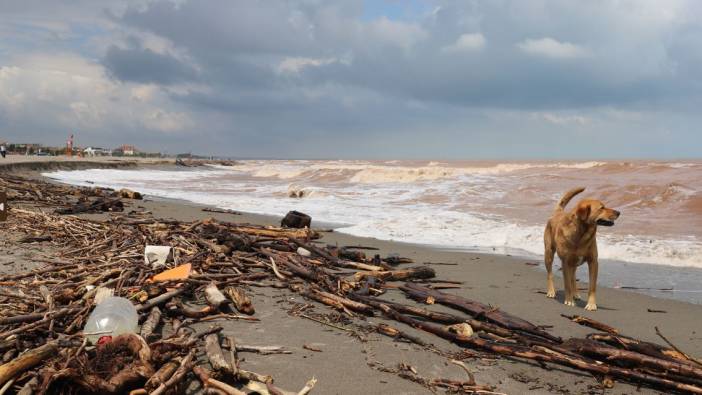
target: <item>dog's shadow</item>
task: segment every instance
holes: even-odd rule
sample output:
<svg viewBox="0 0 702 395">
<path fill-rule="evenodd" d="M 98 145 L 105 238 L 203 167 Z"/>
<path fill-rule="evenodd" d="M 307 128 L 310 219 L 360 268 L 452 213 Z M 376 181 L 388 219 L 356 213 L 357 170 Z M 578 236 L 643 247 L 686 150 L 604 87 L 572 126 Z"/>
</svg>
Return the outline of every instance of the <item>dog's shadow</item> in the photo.
<svg viewBox="0 0 702 395">
<path fill-rule="evenodd" d="M 560 290 L 556 292 L 556 296 L 554 300 L 564 305 L 565 297 L 565 290 Z M 581 294 L 585 298 L 580 300 L 576 299 L 575 301 L 576 307 L 584 309 L 587 304 L 586 297 L 588 296 Z M 607 307 L 603 306 L 598 303 L 597 308 L 598 310 L 617 311 L 617 309 Z"/>
</svg>

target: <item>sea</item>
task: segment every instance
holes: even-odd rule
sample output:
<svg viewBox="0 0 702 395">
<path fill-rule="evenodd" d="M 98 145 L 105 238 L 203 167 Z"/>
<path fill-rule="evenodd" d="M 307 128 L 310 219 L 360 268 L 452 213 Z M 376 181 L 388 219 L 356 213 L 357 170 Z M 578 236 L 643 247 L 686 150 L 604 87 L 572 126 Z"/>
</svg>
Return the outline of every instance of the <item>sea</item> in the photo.
<svg viewBox="0 0 702 395">
<path fill-rule="evenodd" d="M 702 161 L 407 161 L 323 160 L 241 160 L 230 166 L 216 165 L 145 169 L 98 169 L 44 173 L 47 177 L 69 184 L 133 189 L 155 197 L 180 199 L 225 209 L 280 216 L 293 209 L 312 215 L 313 223 L 332 225 L 336 231 L 353 235 L 453 249 L 512 255 L 540 261 L 543 254 L 543 232 L 545 223 L 563 192 L 575 187 L 586 187 L 585 192 L 575 198 L 570 207 L 582 197 L 596 198 L 622 213 L 614 227 L 601 227 L 598 231 L 599 260 L 610 263 L 599 267 L 607 285 L 702 304 Z"/>
</svg>

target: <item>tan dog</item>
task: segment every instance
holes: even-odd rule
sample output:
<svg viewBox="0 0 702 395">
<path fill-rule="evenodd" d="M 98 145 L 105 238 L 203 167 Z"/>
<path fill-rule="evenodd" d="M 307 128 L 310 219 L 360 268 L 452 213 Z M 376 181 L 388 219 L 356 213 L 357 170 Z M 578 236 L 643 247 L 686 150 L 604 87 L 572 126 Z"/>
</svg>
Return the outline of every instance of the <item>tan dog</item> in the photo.
<svg viewBox="0 0 702 395">
<path fill-rule="evenodd" d="M 599 200 L 587 199 L 581 200 L 572 211 L 566 212 L 565 207 L 574 196 L 584 191 L 585 188 L 576 188 L 565 193 L 556 206 L 553 213 L 546 226 L 544 235 L 545 253 L 545 261 L 547 272 L 547 297 L 554 298 L 555 293 L 552 270 L 552 263 L 556 252 L 562 263 L 564 281 L 565 297 L 564 304 L 574 306 L 574 298 L 581 299 L 578 294 L 575 275 L 577 267 L 587 261 L 589 272 L 589 289 L 586 310 L 596 310 L 596 285 L 598 270 L 598 253 L 596 241 L 597 225 L 613 226 L 615 221 L 620 215 L 619 211 L 607 208 Z"/>
</svg>

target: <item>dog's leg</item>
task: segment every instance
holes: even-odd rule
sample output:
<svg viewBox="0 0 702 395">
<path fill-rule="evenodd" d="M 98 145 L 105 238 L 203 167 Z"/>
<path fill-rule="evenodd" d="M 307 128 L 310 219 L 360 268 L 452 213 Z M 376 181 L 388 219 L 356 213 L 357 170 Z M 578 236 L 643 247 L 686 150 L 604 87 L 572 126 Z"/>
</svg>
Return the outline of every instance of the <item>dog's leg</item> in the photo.
<svg viewBox="0 0 702 395">
<path fill-rule="evenodd" d="M 577 261 L 577 264 L 573 266 L 571 280 L 571 284 L 572 288 L 573 296 L 575 300 L 581 300 L 581 296 L 578 289 L 577 282 L 577 269 L 582 261 Z"/>
<path fill-rule="evenodd" d="M 573 277 L 575 273 L 574 266 L 577 264 L 571 259 L 565 260 L 567 261 L 562 261 L 563 265 L 563 273 L 564 281 L 565 295 L 564 304 L 568 306 L 575 306 L 574 299 L 573 301 L 574 294 L 572 277 Z"/>
<path fill-rule="evenodd" d="M 552 268 L 555 252 L 553 245 L 549 228 L 547 227 L 544 238 L 545 248 L 544 259 L 547 272 L 547 291 L 546 296 L 549 298 L 555 298 L 555 289 L 554 285 Z"/>
<path fill-rule="evenodd" d="M 588 301 L 585 309 L 591 311 L 597 310 L 596 297 L 596 290 L 598 271 L 598 260 L 596 256 L 588 259 L 589 279 Z"/>
</svg>

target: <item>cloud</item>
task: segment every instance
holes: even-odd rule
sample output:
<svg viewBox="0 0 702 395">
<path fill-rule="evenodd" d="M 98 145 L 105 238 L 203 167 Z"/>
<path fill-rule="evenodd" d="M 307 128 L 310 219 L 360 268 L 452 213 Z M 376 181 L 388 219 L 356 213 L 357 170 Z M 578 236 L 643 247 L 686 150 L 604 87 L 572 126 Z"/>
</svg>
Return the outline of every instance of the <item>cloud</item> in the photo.
<svg viewBox="0 0 702 395">
<path fill-rule="evenodd" d="M 73 55 L 67 54 L 52 56 L 37 54 L 16 58 L 12 65 L 0 68 L 0 106 L 6 110 L 9 116 L 15 119 L 22 119 L 29 116 L 34 117 L 43 110 L 42 116 L 48 120 L 55 116 L 61 120 L 75 119 L 82 122 L 88 119 L 88 113 L 101 114 L 103 109 L 98 108 L 114 91 L 114 86 L 105 79 L 100 66 Z M 96 121 L 99 116 L 92 116 Z"/>
<path fill-rule="evenodd" d="M 104 120 L 107 113 L 105 109 L 98 105 L 81 101 L 69 103 L 70 108 L 73 112 L 63 119 L 65 123 L 71 123 L 71 120 L 75 120 L 75 124 L 85 127 L 99 127 Z"/>
<path fill-rule="evenodd" d="M 53 130 L 62 140 L 69 131 L 75 132 L 85 142 L 98 143 L 111 133 L 116 144 L 121 136 L 125 136 L 135 129 L 142 133 L 144 129 L 162 132 L 173 132 L 187 129 L 194 124 L 185 111 L 165 110 L 160 106 L 173 106 L 163 92 L 154 85 L 131 84 L 127 86 L 108 77 L 102 65 L 71 54 L 48 55 L 44 54 L 29 54 L 10 61 L 13 65 L 0 68 L 0 114 L 4 114 L 4 122 L 13 125 L 30 125 L 17 132 L 16 140 L 25 141 L 41 130 Z M 43 142 L 56 144 L 56 137 L 44 136 Z"/>
<path fill-rule="evenodd" d="M 163 85 L 168 85 L 196 80 L 196 73 L 195 69 L 172 56 L 168 54 L 161 54 L 147 48 L 141 49 L 122 49 L 114 45 L 108 49 L 103 62 L 107 70 L 117 78 L 123 81 L 128 81 L 142 83 L 153 83 Z"/>
<path fill-rule="evenodd" d="M 544 113 L 536 113 L 531 116 L 534 118 L 543 120 L 551 124 L 558 125 L 585 125 L 590 123 L 591 119 L 587 117 L 579 115 L 564 115 L 553 113 L 546 112 Z"/>
<path fill-rule="evenodd" d="M 623 141 L 632 136 L 643 141 L 656 130 L 671 131 L 669 151 L 681 156 L 702 144 L 692 131 L 702 120 L 697 109 L 702 103 L 702 3 L 693 0 L 590 2 L 546 0 L 491 1 L 429 0 L 420 2 L 392 2 L 392 7 L 375 7 L 369 14 L 363 0 L 328 2 L 313 0 L 276 0 L 241 2 L 226 0 L 173 1 L 169 0 L 118 1 L 88 0 L 61 2 L 29 0 L 4 4 L 0 22 L 0 128 L 4 138 L 62 142 L 67 130 L 78 130 L 80 136 L 94 138 L 99 145 L 133 143 L 144 149 L 192 150 L 207 153 L 255 156 L 407 156 L 459 157 L 487 155 L 527 155 L 502 143 L 514 140 L 535 156 L 567 155 L 569 145 L 544 144 L 552 134 L 554 125 L 580 126 L 596 125 L 591 133 L 616 131 Z M 656 156 L 658 147 L 651 141 L 627 152 Z"/>
<path fill-rule="evenodd" d="M 469 34 L 463 34 L 453 43 L 449 45 L 442 48 L 443 51 L 448 52 L 468 52 L 482 49 L 485 45 L 486 41 L 484 37 L 481 33 L 471 33 Z"/>
<path fill-rule="evenodd" d="M 172 132 L 181 131 L 186 129 L 192 127 L 192 121 L 187 114 L 180 112 L 169 112 L 162 109 L 155 109 L 145 114 L 143 118 L 144 125 L 149 129 L 164 132 Z"/>
<path fill-rule="evenodd" d="M 421 26 L 412 23 L 400 22 L 391 20 L 386 17 L 382 17 L 377 20 L 373 21 L 366 26 L 360 26 L 361 30 L 367 34 L 372 38 L 380 41 L 380 42 L 405 49 L 409 49 L 420 41 L 426 39 L 428 35 Z"/>
<path fill-rule="evenodd" d="M 157 87 L 154 85 L 139 85 L 131 88 L 131 99 L 137 102 L 147 102 L 152 100 L 157 93 Z"/>
<path fill-rule="evenodd" d="M 280 73 L 298 73 L 302 70 L 307 67 L 317 67 L 334 63 L 339 60 L 335 58 L 319 58 L 321 59 L 298 57 L 287 57 L 281 61 L 276 70 Z"/>
<path fill-rule="evenodd" d="M 581 46 L 566 42 L 561 42 L 549 37 L 538 39 L 527 39 L 517 44 L 518 48 L 524 52 L 530 54 L 544 56 L 556 59 L 569 59 L 585 57 L 589 55 L 589 51 Z"/>
</svg>

